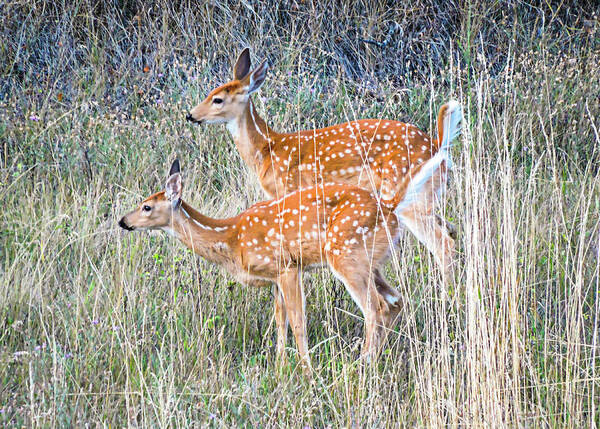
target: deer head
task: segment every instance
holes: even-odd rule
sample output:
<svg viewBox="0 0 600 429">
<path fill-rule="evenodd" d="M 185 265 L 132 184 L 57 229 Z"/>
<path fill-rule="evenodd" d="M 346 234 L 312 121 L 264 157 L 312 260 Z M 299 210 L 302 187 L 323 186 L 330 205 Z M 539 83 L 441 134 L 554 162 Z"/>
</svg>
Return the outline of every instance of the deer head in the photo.
<svg viewBox="0 0 600 429">
<path fill-rule="evenodd" d="M 166 228 L 170 226 L 174 211 L 178 209 L 181 201 L 182 185 L 182 180 L 180 172 L 180 165 L 177 158 L 173 163 L 170 170 L 169 177 L 165 185 L 165 190 L 154 194 L 147 198 L 134 210 L 122 217 L 119 222 L 119 226 L 129 231 L 138 230 L 145 230 Z"/>
<path fill-rule="evenodd" d="M 211 91 L 205 99 L 187 114 L 186 119 L 195 123 L 226 123 L 235 120 L 243 115 L 249 101 L 249 95 L 259 89 L 264 82 L 268 68 L 266 60 L 261 63 L 256 69 L 250 72 L 251 63 L 250 59 L 249 48 L 244 48 L 233 68 L 233 80 Z"/>
</svg>

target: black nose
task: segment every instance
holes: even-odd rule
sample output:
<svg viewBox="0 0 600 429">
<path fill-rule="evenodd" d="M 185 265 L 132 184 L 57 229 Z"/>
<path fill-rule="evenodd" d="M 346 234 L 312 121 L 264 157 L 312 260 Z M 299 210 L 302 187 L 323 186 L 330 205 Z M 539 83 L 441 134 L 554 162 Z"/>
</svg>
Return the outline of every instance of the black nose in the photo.
<svg viewBox="0 0 600 429">
<path fill-rule="evenodd" d="M 192 117 L 191 113 L 188 113 L 186 116 L 186 120 L 194 123 L 199 122 L 197 121 Z"/>
<path fill-rule="evenodd" d="M 134 229 L 134 228 L 126 224 L 126 221 L 125 223 L 124 218 L 121 218 L 119 222 L 119 226 L 124 229 L 129 231 L 133 231 Z"/>
</svg>

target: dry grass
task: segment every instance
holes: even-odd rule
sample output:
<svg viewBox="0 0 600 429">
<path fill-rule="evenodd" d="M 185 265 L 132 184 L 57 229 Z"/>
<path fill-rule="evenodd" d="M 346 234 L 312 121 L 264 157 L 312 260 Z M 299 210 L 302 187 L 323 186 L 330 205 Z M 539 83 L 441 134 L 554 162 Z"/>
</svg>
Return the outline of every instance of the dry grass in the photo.
<svg viewBox="0 0 600 429">
<path fill-rule="evenodd" d="M 66 2 L 8 2 L 0 7 L 0 65 L 3 75 L 0 84 L 0 197 L 0 423 L 7 426 L 233 426 L 521 426 L 590 427 L 600 423 L 600 280 L 600 137 L 599 24 L 591 3 L 560 7 L 510 2 L 510 7 L 482 1 L 465 6 L 423 0 L 412 7 L 375 1 L 330 7 L 309 1 L 224 3 L 216 0 L 197 5 Z M 462 100 L 469 126 L 454 147 L 455 169 L 445 211 L 459 225 L 459 264 L 452 287 L 443 288 L 429 254 L 408 235 L 386 270 L 405 296 L 404 316 L 377 366 L 364 368 L 357 360 L 362 330 L 360 313 L 340 284 L 325 271 L 305 276 L 309 333 L 316 383 L 308 385 L 297 372 L 294 359 L 278 372 L 274 365 L 274 334 L 270 291 L 254 290 L 232 283 L 220 269 L 195 258 L 181 245 L 162 235 L 124 234 L 115 221 L 142 197 L 161 188 L 170 159 L 181 157 L 187 182 L 185 199 L 214 217 L 229 216 L 264 198 L 255 178 L 245 169 L 224 127 L 195 128 L 184 122 L 185 112 L 208 90 L 229 77 L 232 58 L 247 43 L 258 51 L 255 58 L 269 57 L 273 67 L 255 102 L 276 129 L 292 130 L 364 117 L 402 118 L 430 131 L 438 106 L 451 96 Z M 390 41 L 383 47 L 360 40 Z"/>
</svg>

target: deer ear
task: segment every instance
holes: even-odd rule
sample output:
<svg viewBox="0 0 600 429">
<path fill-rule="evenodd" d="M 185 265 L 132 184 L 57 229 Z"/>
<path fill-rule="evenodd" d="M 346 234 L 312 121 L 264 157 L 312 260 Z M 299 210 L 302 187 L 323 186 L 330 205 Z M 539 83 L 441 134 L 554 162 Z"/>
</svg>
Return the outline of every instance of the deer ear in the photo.
<svg viewBox="0 0 600 429">
<path fill-rule="evenodd" d="M 178 158 L 177 158 L 173 161 L 169 174 L 170 176 L 176 173 L 180 173 L 180 164 Z"/>
<path fill-rule="evenodd" d="M 247 76 L 250 70 L 251 65 L 250 54 L 249 48 L 245 48 L 240 54 L 233 68 L 234 79 L 240 80 Z"/>
<path fill-rule="evenodd" d="M 182 191 L 182 182 L 181 173 L 177 172 L 171 175 L 167 181 L 165 187 L 165 195 L 168 200 L 172 203 L 174 208 L 179 202 L 181 197 Z"/>
<path fill-rule="evenodd" d="M 251 74 L 249 78 L 248 94 L 252 93 L 260 88 L 264 82 L 268 69 L 268 65 L 267 60 L 264 60 Z"/>
</svg>

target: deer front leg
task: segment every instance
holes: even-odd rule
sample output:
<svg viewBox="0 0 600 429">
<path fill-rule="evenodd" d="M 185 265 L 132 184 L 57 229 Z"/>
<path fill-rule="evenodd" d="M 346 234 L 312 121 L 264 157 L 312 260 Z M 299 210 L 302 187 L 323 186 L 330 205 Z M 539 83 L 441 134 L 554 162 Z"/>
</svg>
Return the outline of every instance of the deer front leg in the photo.
<svg viewBox="0 0 600 429">
<path fill-rule="evenodd" d="M 295 338 L 303 369 L 306 374 L 310 374 L 310 363 L 306 331 L 306 324 L 304 308 L 304 293 L 303 288 L 299 280 L 298 270 L 293 267 L 282 272 L 278 279 L 278 285 L 285 304 L 285 309 Z"/>
<path fill-rule="evenodd" d="M 281 291 L 277 285 L 274 285 L 273 294 L 274 292 L 274 308 L 277 331 L 277 347 L 276 345 L 277 361 L 282 364 L 285 360 L 285 350 L 287 338 L 287 334 L 288 322 L 284 299 Z"/>
</svg>

